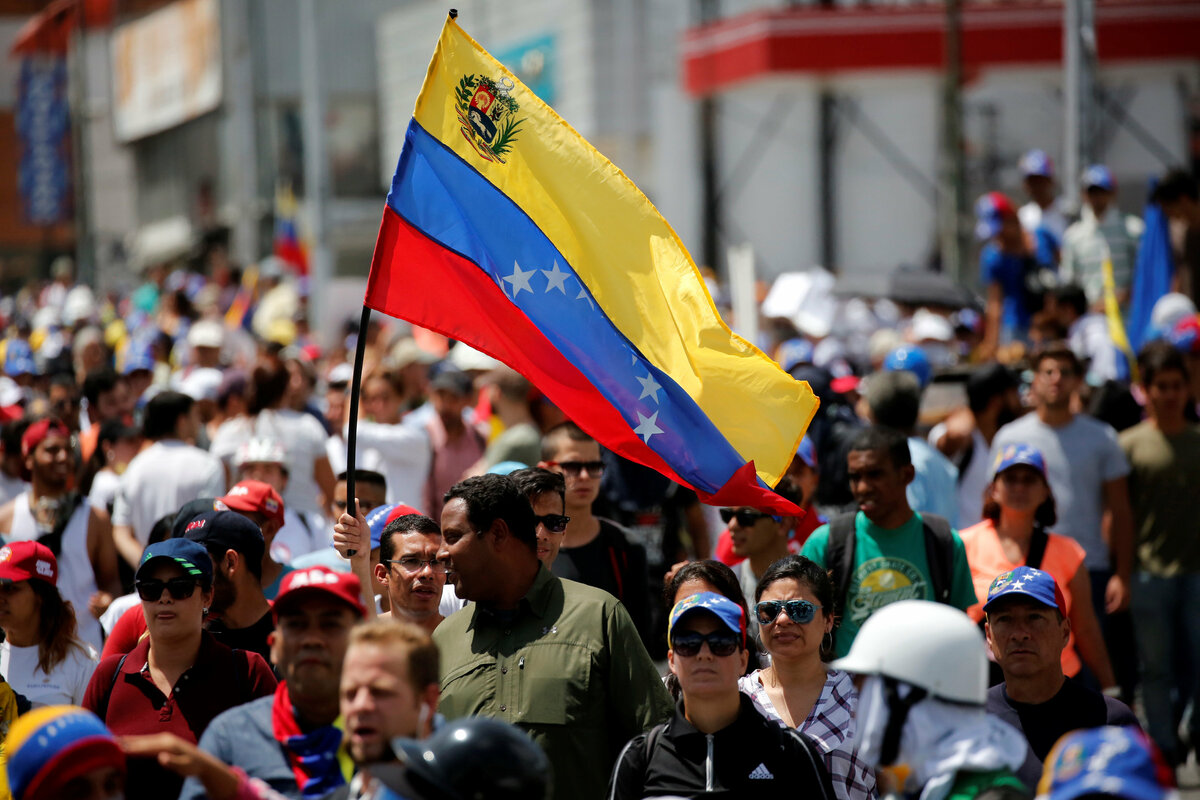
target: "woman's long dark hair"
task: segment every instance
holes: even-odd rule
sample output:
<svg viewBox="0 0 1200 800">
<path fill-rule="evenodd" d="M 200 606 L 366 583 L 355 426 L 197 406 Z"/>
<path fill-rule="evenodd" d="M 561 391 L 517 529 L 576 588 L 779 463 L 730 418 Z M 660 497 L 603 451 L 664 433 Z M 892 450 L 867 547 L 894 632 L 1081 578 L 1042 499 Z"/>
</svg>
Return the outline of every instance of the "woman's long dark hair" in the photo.
<svg viewBox="0 0 1200 800">
<path fill-rule="evenodd" d="M 770 565 L 756 586 L 755 595 L 756 605 L 765 592 L 772 584 L 781 580 L 792 579 L 809 589 L 817 599 L 822 611 L 826 616 L 833 617 L 834 597 L 834 586 L 832 578 L 827 571 L 808 558 L 800 555 L 788 555 Z M 821 660 L 829 660 L 832 656 L 832 637 L 823 637 L 820 652 Z M 831 646 L 827 648 L 825 643 L 827 638 Z M 835 628 L 838 620 L 834 619 Z"/>
<path fill-rule="evenodd" d="M 750 612 L 738 578 L 731 568 L 721 562 L 709 559 L 687 563 L 677 571 L 670 581 L 665 584 L 663 597 L 668 616 L 675 603 L 675 596 L 682 585 L 691 580 L 703 581 L 711 585 L 722 595 L 738 604 L 742 609 L 748 624 Z M 749 657 L 745 674 L 749 674 L 758 668 L 758 646 L 753 636 L 746 635 L 746 647 Z M 673 672 L 668 672 L 665 679 L 665 685 L 673 698 L 678 699 L 681 692 L 677 678 Z"/>
<path fill-rule="evenodd" d="M 77 623 L 72 603 L 63 598 L 56 587 L 42 580 L 29 580 L 28 584 L 40 601 L 38 632 L 38 667 L 46 676 L 60 664 L 65 661 L 73 647 L 86 651 L 85 645 L 76 637 Z"/>
<path fill-rule="evenodd" d="M 1035 513 L 1034 524 L 1035 530 L 1040 529 L 1046 531 L 1057 522 L 1056 506 L 1053 491 L 1045 477 L 1041 478 L 1047 489 L 1047 499 L 1038 508 Z M 992 490 L 998 475 L 989 482 L 984 490 L 982 512 L 983 518 L 991 520 L 994 524 L 998 524 L 1001 510 L 1001 506 L 992 496 Z"/>
</svg>

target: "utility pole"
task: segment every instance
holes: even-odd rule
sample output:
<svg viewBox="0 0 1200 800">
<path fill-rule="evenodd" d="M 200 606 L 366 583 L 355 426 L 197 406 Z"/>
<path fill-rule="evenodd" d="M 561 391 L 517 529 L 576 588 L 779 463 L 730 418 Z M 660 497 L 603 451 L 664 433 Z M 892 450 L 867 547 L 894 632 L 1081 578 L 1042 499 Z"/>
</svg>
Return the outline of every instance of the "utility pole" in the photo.
<svg viewBox="0 0 1200 800">
<path fill-rule="evenodd" d="M 1084 168 L 1095 157 L 1091 147 L 1095 121 L 1093 113 L 1097 48 L 1094 20 L 1094 0 L 1064 0 L 1063 43 L 1064 133 L 1062 183 L 1069 210 L 1073 212 L 1078 209 L 1079 201 L 1077 183 Z"/>
<path fill-rule="evenodd" d="M 299 28 L 303 132 L 303 167 L 306 204 L 308 208 L 308 230 L 312 243 L 310 255 L 310 299 L 309 317 L 313 330 L 321 330 L 325 322 L 326 300 L 324 292 L 332 280 L 332 261 L 327 239 L 328 202 L 329 192 L 324 125 L 324 104 L 320 81 L 320 56 L 316 0 L 299 0 Z"/>
<path fill-rule="evenodd" d="M 714 95 L 709 93 L 699 99 L 699 144 L 701 164 L 702 218 L 702 258 L 707 266 L 716 270 L 718 263 L 718 232 L 722 216 L 720 204 L 717 156 L 718 147 L 717 136 L 718 114 L 717 101 Z M 699 23 L 703 25 L 718 19 L 720 14 L 718 0 L 698 0 Z"/>
<path fill-rule="evenodd" d="M 959 282 L 964 276 L 963 264 L 969 245 L 964 241 L 962 220 L 965 206 L 965 169 L 964 158 L 961 91 L 962 75 L 962 0 L 946 0 L 945 35 L 945 60 L 942 105 L 942 131 L 939 164 L 939 196 L 938 200 L 939 234 L 942 271 L 955 282 Z"/>
</svg>

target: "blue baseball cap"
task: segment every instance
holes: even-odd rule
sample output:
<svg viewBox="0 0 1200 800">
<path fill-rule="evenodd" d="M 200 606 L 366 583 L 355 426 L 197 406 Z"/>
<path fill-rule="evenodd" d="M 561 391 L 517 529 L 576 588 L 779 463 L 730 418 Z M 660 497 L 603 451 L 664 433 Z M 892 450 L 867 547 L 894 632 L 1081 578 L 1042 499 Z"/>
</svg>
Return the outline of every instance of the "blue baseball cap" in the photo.
<svg viewBox="0 0 1200 800">
<path fill-rule="evenodd" d="M 1033 149 L 1024 154 L 1020 159 L 1018 165 L 1022 176 L 1039 176 L 1053 178 L 1054 174 L 1053 161 L 1046 152 L 1040 149 Z"/>
<path fill-rule="evenodd" d="M 5 349 L 4 367 L 6 376 L 13 377 L 38 374 L 31 347 L 25 340 L 13 338 L 8 340 Z"/>
<path fill-rule="evenodd" d="M 135 580 L 144 575 L 149 566 L 161 560 L 167 560 L 182 567 L 189 577 L 194 577 L 205 585 L 211 585 L 213 580 L 213 567 L 211 557 L 203 545 L 189 539 L 172 538 L 151 544 L 145 549 L 135 574 Z"/>
<path fill-rule="evenodd" d="M 1174 778 L 1172 772 L 1145 733 L 1133 726 L 1106 726 L 1069 732 L 1060 739 L 1046 759 L 1044 772 L 1038 787 L 1037 800 L 1072 800 L 1087 795 L 1105 795 L 1133 800 L 1161 800 L 1173 794 Z"/>
<path fill-rule="evenodd" d="M 789 372 L 797 366 L 812 364 L 814 356 L 814 345 L 804 338 L 793 338 L 785 341 L 779 345 L 776 351 L 775 359 L 785 372 Z"/>
<path fill-rule="evenodd" d="M 152 347 L 149 343 L 140 343 L 130 342 L 125 354 L 122 370 L 123 376 L 139 370 L 153 371 L 155 366 Z"/>
<path fill-rule="evenodd" d="M 813 469 L 818 469 L 818 460 L 814 445 L 811 439 L 806 434 L 802 439 L 800 444 L 796 452 L 796 456 L 809 467 Z"/>
<path fill-rule="evenodd" d="M 487 471 L 488 474 L 494 474 L 506 476 L 518 470 L 528 468 L 528 465 L 515 461 L 504 461 L 496 464 Z"/>
<path fill-rule="evenodd" d="M 1055 608 L 1066 617 L 1067 611 L 1065 600 L 1054 578 L 1046 572 L 1031 567 L 1021 566 L 997 576 L 989 586 L 987 600 L 982 609 L 986 614 L 1000 599 L 1018 595 L 1027 597 L 1050 608 Z"/>
<path fill-rule="evenodd" d="M 903 345 L 892 350 L 885 358 L 883 362 L 883 370 L 888 371 L 909 371 L 915 374 L 922 389 L 928 385 L 932 378 L 932 366 L 923 350 L 915 345 Z"/>
<path fill-rule="evenodd" d="M 670 645 L 671 636 L 680 622 L 687 617 L 699 612 L 707 612 L 713 615 L 729 630 L 741 636 L 744 647 L 746 628 L 745 615 L 741 606 L 723 595 L 711 592 L 703 592 L 688 597 L 678 602 L 670 612 L 669 620 L 668 643 Z"/>
<path fill-rule="evenodd" d="M 1110 170 L 1105 166 L 1101 164 L 1094 164 L 1086 168 L 1081 179 L 1081 187 L 1085 189 L 1093 187 L 1099 188 L 1110 192 L 1115 191 L 1116 185 Z"/>
<path fill-rule="evenodd" d="M 976 222 L 976 236 L 981 241 L 985 241 L 994 237 L 1001 231 L 1005 216 L 1016 216 L 1015 208 L 1007 196 L 1000 192 L 993 191 L 983 195 L 978 199 L 975 206 Z"/>
<path fill-rule="evenodd" d="M 381 547 L 381 541 L 382 533 L 388 522 L 392 511 L 397 508 L 397 504 L 386 504 L 374 508 L 365 518 L 370 531 L 371 545 L 371 550 Z"/>
<path fill-rule="evenodd" d="M 1044 478 L 1048 477 L 1043 454 L 1037 449 L 1027 444 L 1009 444 L 999 451 L 993 464 L 992 475 L 993 479 L 1002 472 L 1014 466 L 1023 465 L 1035 468 Z"/>
</svg>

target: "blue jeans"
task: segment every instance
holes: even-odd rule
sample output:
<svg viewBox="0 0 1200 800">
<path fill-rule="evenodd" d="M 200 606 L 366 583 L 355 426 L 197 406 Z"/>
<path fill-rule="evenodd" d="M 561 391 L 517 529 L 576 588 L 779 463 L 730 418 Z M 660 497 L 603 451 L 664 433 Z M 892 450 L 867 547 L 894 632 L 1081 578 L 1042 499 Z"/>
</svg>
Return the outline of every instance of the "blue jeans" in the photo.
<svg viewBox="0 0 1200 800">
<path fill-rule="evenodd" d="M 1183 756 L 1177 734 L 1183 708 L 1189 698 L 1195 703 L 1200 695 L 1200 574 L 1187 574 L 1168 578 L 1141 572 L 1134 575 L 1131 607 L 1136 619 L 1136 640 L 1141 663 L 1143 697 L 1149 733 L 1168 758 L 1178 762 Z M 1200 722 L 1194 708 L 1191 723 L 1193 745 L 1200 744 Z"/>
</svg>

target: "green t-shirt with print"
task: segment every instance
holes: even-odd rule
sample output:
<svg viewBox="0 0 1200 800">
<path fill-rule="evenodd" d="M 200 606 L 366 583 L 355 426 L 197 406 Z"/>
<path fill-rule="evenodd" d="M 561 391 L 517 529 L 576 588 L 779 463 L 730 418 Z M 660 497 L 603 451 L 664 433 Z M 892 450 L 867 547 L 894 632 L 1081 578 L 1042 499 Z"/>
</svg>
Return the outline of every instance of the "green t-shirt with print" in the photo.
<svg viewBox="0 0 1200 800">
<path fill-rule="evenodd" d="M 850 576 L 843 611 L 835 639 L 835 653 L 837 657 L 845 656 L 863 623 L 875 610 L 894 602 L 910 599 L 934 600 L 925 546 L 923 523 L 919 514 L 915 512 L 906 523 L 895 529 L 885 529 L 876 525 L 861 511 L 856 513 L 855 567 Z M 964 547 L 956 530 L 951 533 L 954 546 L 953 571 L 950 598 L 952 605 L 964 610 L 977 602 Z M 822 525 L 804 543 L 801 554 L 827 569 L 826 552 L 829 536 L 829 525 Z"/>
</svg>

